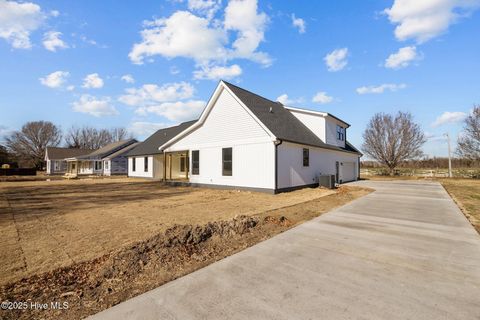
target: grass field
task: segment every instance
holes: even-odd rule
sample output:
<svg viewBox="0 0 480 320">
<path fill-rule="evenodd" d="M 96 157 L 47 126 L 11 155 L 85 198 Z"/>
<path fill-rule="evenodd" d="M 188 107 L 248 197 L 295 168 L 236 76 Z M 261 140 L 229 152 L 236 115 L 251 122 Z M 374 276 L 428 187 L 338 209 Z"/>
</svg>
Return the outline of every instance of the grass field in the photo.
<svg viewBox="0 0 480 320">
<path fill-rule="evenodd" d="M 480 233 L 480 179 L 439 179 L 443 186 L 456 202 L 470 221 L 477 231 Z"/>
<path fill-rule="evenodd" d="M 91 259 L 163 231 L 175 224 L 201 225 L 213 221 L 233 219 L 236 215 L 254 215 L 307 202 L 334 193 L 335 191 L 320 189 L 305 189 L 278 195 L 272 195 L 255 192 L 182 187 L 168 187 L 155 182 L 136 181 L 131 179 L 111 180 L 45 181 L 27 182 L 5 182 L 0 184 L 0 240 L 3 245 L 0 256 L 0 284 L 9 281 L 17 280 L 22 277 Z M 341 204 L 333 201 L 331 207 Z M 295 223 L 302 217 L 297 217 Z"/>
</svg>

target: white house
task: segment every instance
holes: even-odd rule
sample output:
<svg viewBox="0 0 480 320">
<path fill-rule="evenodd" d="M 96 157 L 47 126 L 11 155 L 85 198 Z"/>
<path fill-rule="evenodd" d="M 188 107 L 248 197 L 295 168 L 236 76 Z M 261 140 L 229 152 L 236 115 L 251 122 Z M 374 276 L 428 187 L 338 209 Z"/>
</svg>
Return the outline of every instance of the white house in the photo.
<svg viewBox="0 0 480 320">
<path fill-rule="evenodd" d="M 128 168 L 128 177 L 136 177 L 156 179 L 163 179 L 164 175 L 164 166 L 163 168 L 164 155 L 162 151 L 160 151 L 158 147 L 171 139 L 183 131 L 197 121 L 187 121 L 177 126 L 161 129 L 157 131 L 143 142 L 127 153 L 129 163 Z M 186 157 L 188 156 L 185 152 L 183 162 L 179 159 L 178 164 L 184 163 L 183 164 L 182 168 L 187 170 L 187 166 Z M 180 168 L 176 172 L 181 173 Z"/>
<path fill-rule="evenodd" d="M 167 181 L 188 183 L 195 186 L 248 189 L 276 193 L 308 186 L 318 185 L 318 176 L 326 174 L 335 175 L 338 183 L 356 180 L 359 175 L 359 160 L 361 153 L 345 140 L 349 124 L 328 113 L 287 107 L 278 102 L 274 102 L 222 80 L 198 120 L 180 125 L 167 140 L 156 142 L 154 148 L 156 153 L 152 156 L 158 163 L 153 162 L 153 177 Z M 134 170 L 150 168 L 149 159 L 150 155 L 144 154 L 143 167 L 141 158 L 129 158 L 129 177 Z M 176 132 L 181 127 L 186 126 L 181 132 Z"/>
<path fill-rule="evenodd" d="M 67 161 L 64 159 L 68 158 L 84 155 L 92 152 L 93 150 L 82 149 L 74 148 L 47 147 L 45 152 L 46 170 L 46 174 L 51 175 L 61 174 L 65 174 L 67 170 Z"/>
</svg>

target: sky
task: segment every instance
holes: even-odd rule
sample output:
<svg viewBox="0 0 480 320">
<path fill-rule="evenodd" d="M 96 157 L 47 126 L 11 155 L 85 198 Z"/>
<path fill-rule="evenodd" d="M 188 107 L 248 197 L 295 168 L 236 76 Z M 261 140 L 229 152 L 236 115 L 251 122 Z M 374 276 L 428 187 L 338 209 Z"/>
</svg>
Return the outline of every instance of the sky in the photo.
<svg viewBox="0 0 480 320">
<path fill-rule="evenodd" d="M 202 111 L 221 78 L 263 96 L 291 106 L 329 112 L 351 124 L 347 132 L 349 141 L 361 148 L 363 132 L 374 113 L 411 112 L 428 137 L 423 151 L 430 156 L 447 156 L 446 132 L 451 136 L 453 148 L 462 128 L 462 121 L 480 101 L 480 0 L 460 0 L 268 1 L 245 0 L 95 1 L 0 1 L 0 137 L 7 135 L 29 121 L 48 120 L 67 130 L 73 126 L 89 125 L 99 128 L 126 127 L 140 140 L 158 129 L 196 118 Z"/>
</svg>

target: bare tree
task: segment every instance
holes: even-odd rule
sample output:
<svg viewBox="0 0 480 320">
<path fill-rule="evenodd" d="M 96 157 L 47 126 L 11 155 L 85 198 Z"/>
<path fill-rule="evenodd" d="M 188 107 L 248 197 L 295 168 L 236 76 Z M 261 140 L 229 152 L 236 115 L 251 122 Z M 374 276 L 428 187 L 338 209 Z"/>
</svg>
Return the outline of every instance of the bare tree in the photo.
<svg viewBox="0 0 480 320">
<path fill-rule="evenodd" d="M 19 160 L 40 169 L 43 167 L 44 163 L 45 151 L 47 146 L 58 146 L 62 139 L 62 134 L 60 128 L 56 126 L 52 123 L 47 121 L 37 121 L 35 122 L 28 122 L 22 127 L 21 131 L 16 131 L 6 138 L 6 145 L 8 150 Z"/>
<path fill-rule="evenodd" d="M 129 139 L 133 138 L 132 134 L 130 134 L 126 128 L 121 127 L 118 127 L 110 129 L 110 133 L 112 138 L 112 142 L 120 141 L 122 140 Z"/>
<path fill-rule="evenodd" d="M 2 145 L 0 145 L 0 167 L 3 164 L 8 164 L 10 160 L 9 154 L 7 148 Z"/>
<path fill-rule="evenodd" d="M 421 148 L 426 141 L 424 134 L 419 125 L 413 122 L 413 118 L 411 114 L 407 112 L 400 112 L 394 117 L 388 114 L 380 113 L 375 114 L 368 124 L 367 128 L 363 134 L 364 141 L 362 148 L 365 154 L 378 161 L 389 168 L 391 176 L 394 174 L 394 170 L 402 161 L 415 159 L 423 155 Z"/>
<path fill-rule="evenodd" d="M 89 149 L 94 150 L 102 147 L 110 143 L 126 139 L 128 137 L 128 133 L 126 129 L 121 127 L 108 130 L 106 129 L 98 129 L 91 127 L 85 126 L 81 128 L 75 127 L 71 127 L 67 133 L 65 137 L 65 141 L 67 146 L 71 148 L 76 148 Z"/>
<path fill-rule="evenodd" d="M 464 123 L 464 130 L 462 134 L 458 139 L 456 152 L 460 157 L 475 160 L 480 160 L 480 105 L 475 105 L 472 112 L 465 120 Z"/>
</svg>

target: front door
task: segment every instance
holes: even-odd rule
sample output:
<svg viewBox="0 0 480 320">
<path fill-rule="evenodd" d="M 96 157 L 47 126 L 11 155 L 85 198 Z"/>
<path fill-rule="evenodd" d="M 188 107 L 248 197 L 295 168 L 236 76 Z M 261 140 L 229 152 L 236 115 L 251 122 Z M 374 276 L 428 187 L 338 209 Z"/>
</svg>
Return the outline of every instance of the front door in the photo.
<svg viewBox="0 0 480 320">
<path fill-rule="evenodd" d="M 335 179 L 336 183 L 339 183 L 339 163 L 337 160 L 335 163 Z"/>
</svg>

